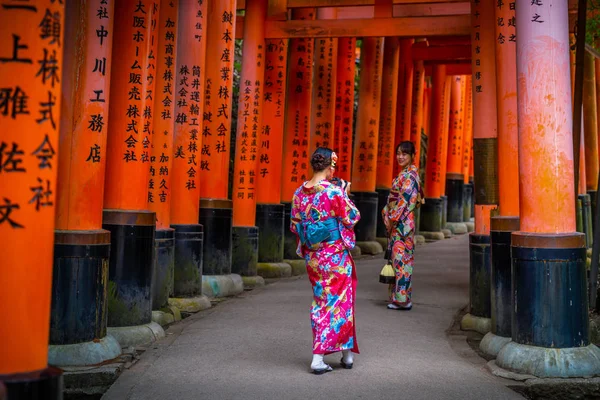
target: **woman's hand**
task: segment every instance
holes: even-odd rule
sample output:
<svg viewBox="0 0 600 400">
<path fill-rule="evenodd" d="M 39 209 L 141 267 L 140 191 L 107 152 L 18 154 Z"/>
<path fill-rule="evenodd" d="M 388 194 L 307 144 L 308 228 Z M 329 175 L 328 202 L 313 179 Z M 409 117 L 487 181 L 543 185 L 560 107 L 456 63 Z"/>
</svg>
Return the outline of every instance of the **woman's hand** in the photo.
<svg viewBox="0 0 600 400">
<path fill-rule="evenodd" d="M 346 182 L 346 185 L 345 190 L 346 194 L 350 194 L 350 190 L 351 182 Z"/>
</svg>

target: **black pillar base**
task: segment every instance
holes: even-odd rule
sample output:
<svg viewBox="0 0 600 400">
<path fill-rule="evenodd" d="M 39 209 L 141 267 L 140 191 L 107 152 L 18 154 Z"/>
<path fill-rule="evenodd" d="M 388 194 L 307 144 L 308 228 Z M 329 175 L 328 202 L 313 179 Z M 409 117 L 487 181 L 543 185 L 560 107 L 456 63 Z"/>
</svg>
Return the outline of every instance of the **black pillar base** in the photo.
<svg viewBox="0 0 600 400">
<path fill-rule="evenodd" d="M 103 228 L 111 232 L 111 247 L 109 269 L 108 308 L 108 327 L 120 327 L 141 325 L 151 323 L 152 299 L 151 285 L 154 267 L 155 213 L 147 211 L 111 210 L 103 210 Z"/>
<path fill-rule="evenodd" d="M 257 204 L 256 209 L 256 225 L 259 231 L 258 242 L 258 260 L 261 262 L 282 262 L 284 258 L 284 233 L 285 227 L 284 204 Z"/>
<path fill-rule="evenodd" d="M 446 196 L 441 196 L 442 204 L 442 228 L 443 230 L 446 226 L 448 221 L 447 217 L 448 213 L 448 197 Z"/>
<path fill-rule="evenodd" d="M 512 299 L 511 284 L 512 280 L 511 273 L 512 262 L 510 250 L 511 250 L 511 233 L 519 230 L 519 217 L 491 217 L 491 231 L 490 233 L 491 243 L 491 331 L 494 335 L 511 338 L 512 316 Z"/>
<path fill-rule="evenodd" d="M 107 284 L 109 273 L 110 239 L 110 232 L 105 230 L 96 231 L 55 231 L 55 238 L 50 330 L 50 345 L 65 345 L 82 343 L 104 338 L 106 334 L 107 320 Z"/>
<path fill-rule="evenodd" d="M 471 211 L 471 206 L 473 189 L 473 185 L 469 183 L 463 185 L 463 222 L 469 222 L 472 216 Z"/>
<path fill-rule="evenodd" d="M 6 388 L 6 400 L 38 400 L 42 399 L 47 400 L 63 400 L 63 378 L 61 370 L 55 367 L 49 367 L 40 371 L 10 375 L 0 375 L 0 382 L 4 384 Z"/>
<path fill-rule="evenodd" d="M 168 305 L 168 299 L 173 295 L 174 275 L 174 253 L 175 231 L 170 228 L 165 229 L 157 229 L 155 237 L 155 265 L 152 286 L 152 306 L 153 310 L 158 310 Z"/>
<path fill-rule="evenodd" d="M 203 275 L 226 275 L 231 274 L 232 252 L 232 202 L 228 200 L 200 199 L 200 223 L 204 228 L 203 269 Z"/>
<path fill-rule="evenodd" d="M 596 207 L 597 195 L 597 191 L 588 190 L 587 193 L 590 197 L 591 206 L 592 222 L 592 230 L 596 229 L 595 223 L 596 219 Z"/>
<path fill-rule="evenodd" d="M 174 297 L 194 297 L 202 294 L 203 253 L 203 243 L 204 239 L 203 226 L 199 224 L 175 224 L 170 227 L 175 229 L 174 258 Z"/>
<path fill-rule="evenodd" d="M 470 314 L 477 317 L 484 318 L 491 318 L 491 259 L 490 236 L 472 233 L 469 235 L 470 249 Z"/>
<path fill-rule="evenodd" d="M 447 222 L 463 222 L 464 216 L 464 201 L 463 197 L 464 187 L 464 179 L 461 174 L 449 174 L 446 181 L 447 205 Z"/>
<path fill-rule="evenodd" d="M 360 221 L 356 225 L 355 227 L 356 241 L 375 241 L 377 236 L 377 225 L 379 217 L 378 214 L 378 192 L 353 192 L 354 198 L 354 202 L 361 215 Z"/>
<path fill-rule="evenodd" d="M 244 276 L 256 276 L 257 274 L 258 253 L 259 239 L 259 232 L 257 227 L 232 227 L 232 262 L 231 273 L 238 274 Z"/>
<path fill-rule="evenodd" d="M 593 228 L 592 230 L 593 222 L 593 217 L 591 199 L 590 195 L 586 194 L 584 195 L 579 195 L 578 197 L 581 202 L 582 231 L 586 236 L 586 247 L 591 248 L 593 243 Z"/>
<path fill-rule="evenodd" d="M 291 203 L 283 203 L 284 209 L 284 233 L 283 237 L 284 243 L 284 259 L 299 259 L 300 257 L 296 254 L 297 244 L 297 240 L 296 235 L 292 233 L 290 229 L 291 217 Z"/>
<path fill-rule="evenodd" d="M 421 208 L 419 207 L 414 210 L 415 226 L 415 232 L 417 235 L 420 231 L 420 222 Z"/>
<path fill-rule="evenodd" d="M 427 232 L 440 232 L 443 227 L 442 224 L 442 209 L 443 203 L 441 198 L 425 198 L 425 202 L 420 208 L 420 231 Z"/>
<path fill-rule="evenodd" d="M 381 215 L 383 209 L 386 205 L 390 191 L 390 189 L 382 189 L 378 188 L 376 191 L 378 195 L 377 215 L 377 219 L 376 236 L 384 238 L 387 237 L 387 231 Z"/>
<path fill-rule="evenodd" d="M 586 259 L 585 236 L 580 233 L 556 234 L 535 234 L 515 231 L 512 235 L 512 290 L 516 304 L 512 317 L 512 340 L 519 344 L 549 348 L 564 348 L 583 347 L 589 345 L 589 325 L 586 268 Z"/>
</svg>

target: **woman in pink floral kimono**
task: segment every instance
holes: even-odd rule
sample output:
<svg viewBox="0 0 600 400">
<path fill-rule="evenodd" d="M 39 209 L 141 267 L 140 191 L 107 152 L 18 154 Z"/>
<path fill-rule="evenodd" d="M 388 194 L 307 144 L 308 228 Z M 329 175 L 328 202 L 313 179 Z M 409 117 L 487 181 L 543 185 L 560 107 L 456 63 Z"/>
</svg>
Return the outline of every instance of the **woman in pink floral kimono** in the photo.
<svg viewBox="0 0 600 400">
<path fill-rule="evenodd" d="M 414 246 L 415 220 L 414 211 L 417 206 L 420 189 L 420 180 L 417 167 L 413 163 L 415 148 L 413 142 L 405 141 L 398 145 L 396 151 L 397 160 L 402 170 L 393 181 L 387 204 L 382 211 L 382 217 L 388 232 L 392 253 L 393 266 L 396 276 L 395 284 L 390 284 L 390 302 L 387 307 L 396 310 L 408 310 L 412 309 L 411 295 L 413 291 L 411 287 L 414 258 Z"/>
<path fill-rule="evenodd" d="M 318 148 L 310 159 L 314 174 L 312 179 L 297 189 L 293 198 L 291 214 L 291 231 L 298 236 L 297 254 L 305 259 L 308 276 L 313 288 L 313 299 L 311 311 L 311 324 L 313 332 L 313 359 L 311 365 L 312 373 L 321 374 L 333 369 L 323 361 L 324 355 L 342 351 L 341 366 L 349 370 L 353 365 L 353 352 L 358 354 L 355 325 L 354 310 L 356 290 L 356 278 L 355 265 L 350 251 L 355 245 L 355 237 L 353 228 L 360 218 L 360 214 L 348 196 L 349 183 L 342 182 L 346 190 L 331 182 L 337 159 L 332 149 Z"/>
</svg>

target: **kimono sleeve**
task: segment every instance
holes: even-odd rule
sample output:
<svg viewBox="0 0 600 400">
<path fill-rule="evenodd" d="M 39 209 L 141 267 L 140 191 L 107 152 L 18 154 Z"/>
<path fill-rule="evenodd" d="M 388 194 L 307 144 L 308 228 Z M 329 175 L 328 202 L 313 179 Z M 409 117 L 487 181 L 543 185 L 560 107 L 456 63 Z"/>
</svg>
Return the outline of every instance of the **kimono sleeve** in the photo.
<svg viewBox="0 0 600 400">
<path fill-rule="evenodd" d="M 301 243 L 297 227 L 297 223 L 301 222 L 301 218 L 300 211 L 301 200 L 298 195 L 298 193 L 295 193 L 292 200 L 292 206 L 290 216 L 290 231 L 295 234 L 297 246 L 296 250 L 296 254 L 304 259 L 305 253 L 304 249 Z"/>
<path fill-rule="evenodd" d="M 337 190 L 333 199 L 332 205 L 335 215 L 339 218 L 340 222 L 344 227 L 348 229 L 352 229 L 360 219 L 360 213 L 352 201 L 348 196 L 346 192 L 342 190 Z"/>
</svg>

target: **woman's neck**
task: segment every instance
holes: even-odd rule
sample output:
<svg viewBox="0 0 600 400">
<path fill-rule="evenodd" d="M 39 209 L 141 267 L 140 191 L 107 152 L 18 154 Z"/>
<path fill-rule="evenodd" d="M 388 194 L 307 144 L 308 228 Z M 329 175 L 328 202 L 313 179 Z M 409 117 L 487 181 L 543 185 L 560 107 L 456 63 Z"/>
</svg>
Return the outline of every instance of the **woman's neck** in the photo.
<svg viewBox="0 0 600 400">
<path fill-rule="evenodd" d="M 317 184 L 323 180 L 327 179 L 327 175 L 325 171 L 321 171 L 314 174 L 310 181 L 308 182 L 307 186 L 310 187 L 317 185 Z"/>
</svg>

